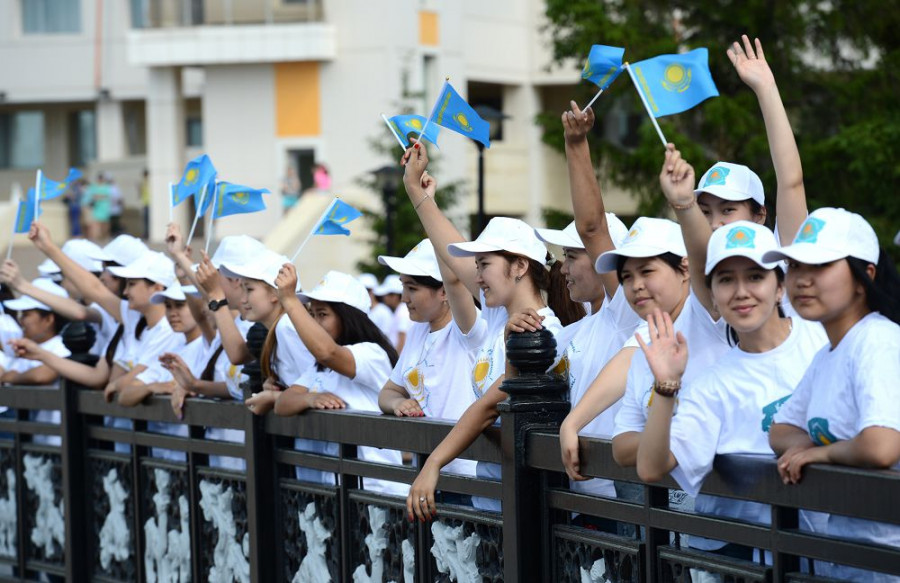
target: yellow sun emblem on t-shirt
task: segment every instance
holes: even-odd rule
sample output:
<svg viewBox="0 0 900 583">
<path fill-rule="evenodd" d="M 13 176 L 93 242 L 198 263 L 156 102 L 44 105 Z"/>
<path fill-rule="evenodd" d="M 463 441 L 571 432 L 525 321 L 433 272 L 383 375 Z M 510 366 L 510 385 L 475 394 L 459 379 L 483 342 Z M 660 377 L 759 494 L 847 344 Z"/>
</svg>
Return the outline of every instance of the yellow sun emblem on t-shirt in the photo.
<svg viewBox="0 0 900 583">
<path fill-rule="evenodd" d="M 490 370 L 490 363 L 488 359 L 484 357 L 480 357 L 476 363 L 473 370 L 473 385 L 476 391 L 479 395 L 483 394 L 485 389 L 484 384 Z"/>
<path fill-rule="evenodd" d="M 405 376 L 407 390 L 411 397 L 420 403 L 420 405 L 424 403 L 425 390 L 424 389 L 424 376 L 421 372 L 418 367 L 414 367 L 408 371 Z"/>
</svg>

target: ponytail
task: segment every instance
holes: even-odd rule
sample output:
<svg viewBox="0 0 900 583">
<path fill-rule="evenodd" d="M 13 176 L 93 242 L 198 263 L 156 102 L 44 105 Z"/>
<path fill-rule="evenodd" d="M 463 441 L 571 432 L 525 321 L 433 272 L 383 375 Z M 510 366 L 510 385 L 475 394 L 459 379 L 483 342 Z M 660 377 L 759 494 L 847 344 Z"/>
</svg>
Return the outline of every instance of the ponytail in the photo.
<svg viewBox="0 0 900 583">
<path fill-rule="evenodd" d="M 124 325 L 119 324 L 116 331 L 107 346 L 104 357 L 110 369 L 112 366 L 114 355 L 119 343 L 123 337 L 124 329 Z"/>
<path fill-rule="evenodd" d="M 140 340 L 142 333 L 146 329 L 148 324 L 147 319 L 142 315 L 135 328 L 135 339 Z"/>
<path fill-rule="evenodd" d="M 225 346 L 220 345 L 214 352 L 209 360 L 200 377 L 200 380 L 207 381 L 213 381 L 214 379 L 215 365 Z"/>
<path fill-rule="evenodd" d="M 878 312 L 895 323 L 900 324 L 900 276 L 885 250 L 881 247 L 874 280 L 869 277 L 866 270 L 870 263 L 864 260 L 852 257 L 846 257 L 852 275 L 856 281 L 862 285 L 865 291 L 867 307 L 872 311 Z"/>
<path fill-rule="evenodd" d="M 273 323 L 269 329 L 262 349 L 259 361 L 264 380 L 270 377 L 274 377 L 278 378 L 277 371 L 273 366 L 273 362 L 277 349 L 277 340 L 276 331 L 277 325 L 283 315 L 282 313 Z"/>
</svg>

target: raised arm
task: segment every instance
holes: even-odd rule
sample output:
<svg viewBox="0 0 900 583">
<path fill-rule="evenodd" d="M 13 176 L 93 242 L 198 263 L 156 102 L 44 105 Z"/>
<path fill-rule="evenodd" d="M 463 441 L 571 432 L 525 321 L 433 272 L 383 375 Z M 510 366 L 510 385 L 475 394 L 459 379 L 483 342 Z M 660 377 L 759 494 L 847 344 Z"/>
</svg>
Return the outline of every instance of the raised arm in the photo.
<svg viewBox="0 0 900 583">
<path fill-rule="evenodd" d="M 779 236 L 783 244 L 791 241 L 802 223 L 806 219 L 808 211 L 805 193 L 801 160 L 793 132 L 772 72 L 766 60 L 760 40 L 755 38 L 755 49 L 747 35 L 742 35 L 742 44 L 735 41 L 727 53 L 739 76 L 756 94 L 764 120 L 769 145 L 777 180 L 776 213 Z"/>
<path fill-rule="evenodd" d="M 102 317 L 97 310 L 87 307 L 73 299 L 57 295 L 37 287 L 23 278 L 15 261 L 7 259 L 0 270 L 0 282 L 7 284 L 12 289 L 22 295 L 29 296 L 45 304 L 58 314 L 70 320 L 77 321 L 85 321 L 97 323 L 102 322 Z"/>
<path fill-rule="evenodd" d="M 37 343 L 29 339 L 22 338 L 11 341 L 18 357 L 38 361 L 57 372 L 62 377 L 93 389 L 102 389 L 108 381 L 110 374 L 109 366 L 104 358 L 100 359 L 96 366 L 92 367 L 60 356 L 40 347 Z"/>
<path fill-rule="evenodd" d="M 570 190 L 577 231 L 593 264 L 601 254 L 615 247 L 610 235 L 601 190 L 592 164 L 587 136 L 595 121 L 594 111 L 589 107 L 583 112 L 573 100 L 571 104 L 572 109 L 562 115 L 565 139 L 565 147 Z M 616 272 L 601 275 L 606 294 L 610 297 L 614 295 L 619 285 Z"/>
<path fill-rule="evenodd" d="M 432 194 L 428 194 L 423 187 L 422 179 L 427 167 L 428 157 L 424 143 L 419 143 L 408 149 L 401 160 L 401 164 L 405 166 L 404 183 L 408 195 L 413 206 L 433 245 L 438 258 L 451 268 L 453 273 L 466 287 L 474 298 L 479 296 L 479 290 L 476 280 L 475 262 L 470 258 L 459 258 L 451 256 L 447 248 L 448 244 L 466 241 L 465 239 L 438 207 Z"/>
<path fill-rule="evenodd" d="M 712 234 L 711 227 L 697 204 L 694 192 L 695 179 L 693 167 L 681 158 L 681 153 L 671 144 L 667 144 L 664 163 L 660 175 L 660 184 L 665 197 L 677 215 L 688 254 L 692 291 L 713 318 L 718 318 L 718 314 L 714 308 L 710 291 L 705 285 L 705 269 L 708 242 Z"/>
<path fill-rule="evenodd" d="M 47 227 L 36 221 L 32 224 L 29 237 L 35 246 L 60 267 L 64 277 L 77 287 L 86 303 L 94 302 L 98 304 L 118 321 L 121 322 L 121 299 L 112 292 L 93 274 L 85 269 L 62 252 L 60 248 L 52 242 L 49 231 Z"/>
<path fill-rule="evenodd" d="M 294 326 L 301 340 L 319 364 L 331 369 L 348 378 L 352 379 L 356 377 L 356 363 L 352 351 L 348 348 L 338 344 L 324 328 L 316 321 L 296 295 L 297 276 L 295 266 L 290 263 L 286 263 L 279 272 L 275 282 L 278 287 L 278 297 L 284 309 Z"/>
<path fill-rule="evenodd" d="M 255 360 L 248 348 L 245 340 L 234 321 L 234 313 L 229 309 L 221 308 L 212 313 L 213 319 L 225 351 L 231 363 L 236 365 L 249 363 Z M 220 282 L 221 275 L 211 262 L 207 254 L 203 253 L 201 262 L 196 273 L 199 289 L 207 301 L 215 300 L 219 301 L 226 298 Z"/>
</svg>

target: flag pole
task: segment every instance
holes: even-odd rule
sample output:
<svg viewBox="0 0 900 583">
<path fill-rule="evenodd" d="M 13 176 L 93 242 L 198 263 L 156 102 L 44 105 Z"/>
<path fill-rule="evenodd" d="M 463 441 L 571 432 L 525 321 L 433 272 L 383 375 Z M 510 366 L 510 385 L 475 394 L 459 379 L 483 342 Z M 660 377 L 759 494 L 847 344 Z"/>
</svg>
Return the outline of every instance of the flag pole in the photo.
<svg viewBox="0 0 900 583">
<path fill-rule="evenodd" d="M 589 108 L 599 97 L 604 91 L 602 87 L 594 96 L 582 109 L 582 111 L 583 111 Z"/>
<path fill-rule="evenodd" d="M 213 203 L 211 206 L 209 223 L 205 246 L 205 252 L 208 254 L 211 241 L 213 237 L 216 205 L 218 202 L 218 181 L 214 184 Z"/>
<path fill-rule="evenodd" d="M 385 123 L 388 127 L 394 137 L 395 136 L 402 149 L 407 149 L 408 145 L 404 143 L 401 137 L 395 131 L 393 127 L 388 119 L 384 113 L 381 113 L 381 116 Z"/>
<path fill-rule="evenodd" d="M 41 191 L 40 187 L 43 177 L 41 169 L 38 169 L 36 175 L 35 187 L 34 218 L 35 222 L 39 217 L 39 210 L 41 195 Z"/>
<path fill-rule="evenodd" d="M 652 112 L 644 94 L 640 88 L 639 84 L 628 62 L 624 63 L 625 70 L 627 70 L 632 81 L 650 118 L 659 137 L 665 149 L 667 142 L 655 117 Z"/>
<path fill-rule="evenodd" d="M 185 242 L 185 247 L 189 246 L 192 240 L 199 217 L 200 218 L 202 209 L 206 198 L 207 186 L 208 185 L 204 185 L 201 191 L 200 203 L 199 203 L 195 213 L 195 217 L 192 224 L 189 234 Z"/>
<path fill-rule="evenodd" d="M 168 208 L 169 212 L 168 216 L 169 220 L 169 223 L 172 223 L 174 219 L 174 200 L 173 191 L 174 183 L 170 182 L 168 184 L 168 198 L 169 196 L 168 204 Z"/>
<path fill-rule="evenodd" d="M 6 255 L 6 259 L 8 262 L 11 258 L 13 247 L 13 243 L 16 232 L 16 225 L 18 221 L 19 213 L 19 207 L 21 204 L 21 200 L 18 193 L 14 192 L 11 202 L 14 206 L 16 210 L 13 214 L 13 218 L 10 236 Z"/>
<path fill-rule="evenodd" d="M 440 97 L 443 93 L 449 83 L 450 78 L 448 75 L 445 80 L 441 90 L 428 118 L 427 117 L 426 122 L 423 127 L 416 139 L 414 144 L 419 144 L 423 135 L 427 129 L 431 121 L 434 116 L 437 109 L 440 101 Z"/>
<path fill-rule="evenodd" d="M 316 222 L 306 237 L 295 252 L 291 258 L 291 263 L 294 263 L 297 257 L 308 242 L 315 233 L 315 232 L 331 211 L 339 197 L 334 197 L 334 198 L 325 209 L 320 217 Z"/>
</svg>

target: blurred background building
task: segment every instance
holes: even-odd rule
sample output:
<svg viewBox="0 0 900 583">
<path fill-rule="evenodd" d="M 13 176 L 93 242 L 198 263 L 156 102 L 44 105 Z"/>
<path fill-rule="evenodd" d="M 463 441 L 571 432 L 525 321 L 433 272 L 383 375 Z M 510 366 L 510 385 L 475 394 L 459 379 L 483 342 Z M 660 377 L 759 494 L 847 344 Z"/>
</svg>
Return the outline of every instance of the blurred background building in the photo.
<svg viewBox="0 0 900 583">
<path fill-rule="evenodd" d="M 139 187 L 144 169 L 149 170 L 151 240 L 161 241 L 168 220 L 167 185 L 178 181 L 187 159 L 208 152 L 222 179 L 271 190 L 266 212 L 225 218 L 216 225 L 216 235 L 249 233 L 290 255 L 321 210 L 324 197 L 304 196 L 286 215 L 279 198 L 286 175 L 295 167 L 302 192 L 313 187 L 313 166 L 324 163 L 331 175 L 331 189 L 356 206 L 379 210 L 381 197 L 359 186 L 359 178 L 393 161 L 371 145 L 390 138 L 379 114 L 395 114 L 404 106 L 427 116 L 446 75 L 473 106 L 488 106 L 505 117 L 492 123 L 492 147 L 485 152 L 485 214 L 518 216 L 537 226 L 542 223 L 542 208 L 570 209 L 564 156 L 544 145 L 535 118 L 541 111 L 564 111 L 579 79 L 580 62 L 552 68 L 549 42 L 542 31 L 545 7 L 542 0 L 10 0 L 0 3 L 0 193 L 33 184 L 35 169 L 42 168 L 51 178 L 61 178 L 72 165 L 93 179 L 100 170 L 110 171 L 123 194 L 129 231 L 141 234 Z M 440 162 L 438 180 L 464 180 L 466 188 L 452 215 L 465 230 L 477 210 L 477 149 L 475 143 L 447 131 L 434 155 Z M 329 267 L 350 270 L 367 250 L 365 233 L 335 245 L 327 238 L 309 243 L 303 278 L 309 284 Z M 622 191 L 604 191 L 612 211 L 631 214 L 635 203 Z M 46 218 L 62 236 L 64 210 L 49 210 Z M 604 123 L 604 131 L 625 134 L 628 123 Z M 187 226 L 189 211 L 183 204 L 175 217 Z"/>
</svg>

